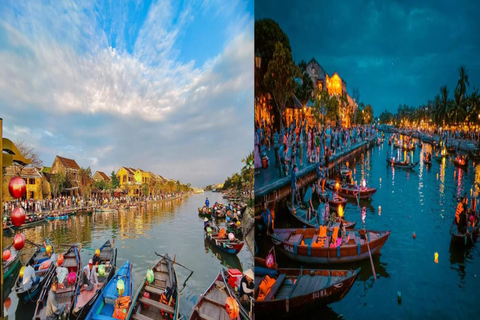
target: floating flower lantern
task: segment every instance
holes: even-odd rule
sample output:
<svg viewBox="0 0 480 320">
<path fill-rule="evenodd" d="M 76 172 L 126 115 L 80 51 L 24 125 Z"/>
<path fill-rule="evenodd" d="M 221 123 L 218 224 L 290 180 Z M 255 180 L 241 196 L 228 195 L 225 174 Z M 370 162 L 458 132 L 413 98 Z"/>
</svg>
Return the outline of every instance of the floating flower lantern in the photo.
<svg viewBox="0 0 480 320">
<path fill-rule="evenodd" d="M 434 255 L 435 259 L 435 263 L 438 263 L 438 254 L 436 251 Z"/>
<path fill-rule="evenodd" d="M 340 204 L 338 208 L 338 213 L 339 217 L 343 217 L 344 213 L 344 212 L 343 208 Z"/>
</svg>

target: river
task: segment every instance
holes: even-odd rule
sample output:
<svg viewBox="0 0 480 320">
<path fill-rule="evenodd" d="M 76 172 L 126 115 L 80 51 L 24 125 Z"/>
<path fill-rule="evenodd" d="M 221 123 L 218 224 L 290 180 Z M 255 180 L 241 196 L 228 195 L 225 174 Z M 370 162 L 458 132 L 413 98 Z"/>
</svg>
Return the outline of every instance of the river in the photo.
<svg viewBox="0 0 480 320">
<path fill-rule="evenodd" d="M 475 181 L 480 183 L 480 164 L 475 166 L 470 162 L 467 171 L 457 168 L 450 162 L 450 158 L 439 162 L 433 159 L 430 169 L 423 162 L 423 152 L 432 149 L 429 145 L 424 144 L 422 151 L 418 148 L 412 153 L 414 161 L 420 161 L 415 170 L 394 169 L 386 165 L 387 152 L 397 154 L 386 141 L 380 147 L 376 146 L 349 163 L 354 170 L 353 177 L 358 182 L 366 179 L 367 185 L 379 188 L 371 201 L 361 201 L 360 205 L 367 210 L 366 228 L 376 230 L 391 230 L 391 234 L 379 256 L 374 256 L 374 265 L 378 279 L 374 280 L 369 260 L 356 264 L 321 266 L 303 265 L 312 268 L 354 269 L 360 266 L 362 270 L 350 291 L 342 300 L 320 309 L 318 313 L 304 317 L 314 319 L 423 319 L 427 318 L 446 319 L 472 319 L 479 318 L 480 308 L 478 301 L 478 294 L 480 287 L 480 244 L 468 250 L 451 247 L 449 230 L 454 216 L 458 197 L 466 193 L 470 197 L 471 187 L 475 193 Z M 285 200 L 277 205 L 275 227 L 303 227 L 300 223 L 287 212 Z M 345 209 L 345 219 L 357 222 L 357 227 L 361 226 L 361 218 L 356 202 L 349 202 Z M 299 263 L 294 262 L 278 254 L 279 265 L 283 267 L 300 267 Z M 260 247 L 260 255 L 265 253 L 271 245 L 266 239 L 260 244 L 257 238 L 257 243 Z M 438 263 L 434 263 L 434 255 L 438 253 Z M 397 297 L 397 292 L 401 292 L 401 303 Z"/>
<path fill-rule="evenodd" d="M 36 227 L 24 230 L 26 238 L 39 244 L 48 238 L 52 241 L 56 249 L 65 250 L 60 244 L 80 243 L 83 247 L 81 254 L 83 265 L 91 258 L 94 249 L 100 247 L 107 239 L 114 239 L 117 250 L 117 269 L 127 260 L 133 263 L 133 285 L 136 292 L 148 268 L 153 266 L 158 259 L 154 252 L 161 254 L 167 253 L 172 257 L 176 254 L 176 261 L 194 271 L 180 295 L 180 314 L 188 318 L 198 298 L 210 285 L 223 267 L 242 269 L 253 268 L 253 256 L 246 244 L 237 257 L 215 250 L 204 240 L 203 219 L 198 216 L 198 207 L 202 206 L 207 196 L 212 204 L 216 201 L 225 203 L 221 193 L 207 193 L 188 196 L 184 199 L 149 205 L 147 210 L 134 209 L 112 213 L 83 214 L 71 217 L 66 221 L 46 222 Z M 8 312 L 8 319 L 32 319 L 36 304 L 19 302 L 15 294 L 11 289 L 12 279 L 5 279 L 5 298 L 9 297 L 11 302 Z M 189 275 L 189 271 L 176 265 L 180 288 Z M 26 245 L 21 252 L 22 264 L 28 259 L 34 250 L 31 246 Z M 4 239 L 4 243 L 8 244 L 12 242 L 12 237 L 7 235 Z"/>
</svg>

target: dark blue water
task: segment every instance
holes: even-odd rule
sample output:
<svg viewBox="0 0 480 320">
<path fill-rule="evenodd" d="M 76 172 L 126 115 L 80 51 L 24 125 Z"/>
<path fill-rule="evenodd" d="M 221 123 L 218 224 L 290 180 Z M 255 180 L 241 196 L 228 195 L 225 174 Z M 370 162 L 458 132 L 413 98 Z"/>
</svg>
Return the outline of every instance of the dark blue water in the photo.
<svg viewBox="0 0 480 320">
<path fill-rule="evenodd" d="M 359 204 L 367 209 L 366 228 L 377 230 L 392 230 L 391 235 L 382 249 L 380 257 L 373 257 L 378 280 L 374 281 L 369 260 L 355 264 L 323 266 L 311 265 L 307 267 L 351 269 L 361 266 L 361 272 L 349 293 L 339 302 L 331 304 L 317 313 L 306 318 L 319 319 L 469 319 L 480 319 L 480 244 L 469 250 L 459 249 L 451 246 L 449 230 L 454 216 L 458 196 L 475 191 L 474 181 L 480 182 L 480 165 L 470 163 L 467 171 L 457 168 L 447 159 L 441 163 L 434 160 L 430 168 L 426 168 L 423 162 L 423 152 L 431 148 L 425 144 L 421 153 L 418 147 L 413 153 L 413 161 L 421 161 L 414 171 L 388 168 L 385 161 L 387 151 L 395 153 L 386 142 L 382 146 L 371 149 L 350 163 L 350 167 L 354 169 L 353 177 L 358 182 L 366 179 L 367 185 L 379 188 L 371 201 L 363 201 Z M 276 227 L 302 227 L 287 212 L 282 202 L 279 206 Z M 345 209 L 345 219 L 357 222 L 357 227 L 361 226 L 361 218 L 356 202 L 349 202 Z M 279 266 L 299 267 L 301 265 L 279 256 Z M 439 254 L 438 263 L 433 262 L 435 251 Z M 401 304 L 397 299 L 397 291 L 401 292 Z M 265 250 L 268 245 L 258 244 Z"/>
<path fill-rule="evenodd" d="M 172 201 L 150 206 L 145 210 L 131 210 L 112 213 L 100 213 L 75 216 L 66 221 L 48 222 L 34 228 L 25 230 L 25 237 L 38 243 L 47 238 L 51 239 L 57 248 L 59 244 L 74 243 L 81 243 L 84 247 L 81 253 L 81 257 L 84 264 L 93 254 L 92 249 L 98 248 L 108 239 L 115 238 L 115 246 L 118 250 L 117 261 L 118 268 L 127 260 L 133 263 L 134 283 L 134 292 L 136 292 L 148 268 L 154 265 L 159 259 L 154 252 L 161 254 L 168 252 L 171 257 L 176 256 L 176 261 L 194 271 L 181 294 L 180 307 L 180 313 L 188 318 L 198 298 L 211 284 L 222 268 L 248 269 L 253 267 L 253 258 L 246 244 L 237 257 L 219 252 L 212 248 L 204 241 L 203 218 L 198 217 L 198 207 L 202 206 L 207 196 L 211 203 L 217 202 L 227 202 L 222 199 L 222 193 L 210 193 L 191 195 L 182 201 Z M 8 312 L 8 319 L 32 319 L 35 307 L 32 303 L 26 304 L 19 302 L 14 293 L 7 285 L 5 297 L 10 297 L 11 303 Z M 176 265 L 180 286 L 186 280 L 190 272 Z M 33 248 L 26 247 L 22 251 L 22 262 L 26 261 L 32 253 Z M 8 236 L 4 238 L 5 243 L 11 243 L 12 238 Z"/>
</svg>

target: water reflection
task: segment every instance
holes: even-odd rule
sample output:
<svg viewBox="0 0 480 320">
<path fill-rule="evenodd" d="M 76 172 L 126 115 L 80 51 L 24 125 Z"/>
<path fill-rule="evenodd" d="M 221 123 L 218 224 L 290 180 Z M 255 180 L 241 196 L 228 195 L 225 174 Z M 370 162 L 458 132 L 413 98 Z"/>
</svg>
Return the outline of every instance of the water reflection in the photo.
<svg viewBox="0 0 480 320">
<path fill-rule="evenodd" d="M 243 271 L 243 268 L 241 263 L 239 259 L 236 255 L 232 255 L 221 251 L 214 247 L 205 237 L 204 241 L 205 249 L 205 253 L 208 254 L 213 254 L 218 260 L 221 265 L 227 268 L 234 268 Z"/>
</svg>

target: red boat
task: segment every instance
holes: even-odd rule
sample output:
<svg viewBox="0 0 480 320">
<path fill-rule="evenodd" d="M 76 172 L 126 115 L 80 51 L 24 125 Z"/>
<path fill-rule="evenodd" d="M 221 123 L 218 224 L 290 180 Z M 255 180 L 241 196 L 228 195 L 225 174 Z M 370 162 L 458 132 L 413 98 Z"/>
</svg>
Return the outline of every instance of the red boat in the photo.
<svg viewBox="0 0 480 320">
<path fill-rule="evenodd" d="M 241 241 L 235 238 L 232 240 L 229 239 L 229 235 L 222 236 L 222 235 L 219 236 L 220 232 L 213 231 L 211 232 L 206 232 L 206 237 L 210 243 L 220 250 L 230 254 L 238 254 L 244 246 L 244 241 Z"/>
<path fill-rule="evenodd" d="M 377 190 L 376 188 L 366 187 L 359 187 L 352 184 L 344 184 L 338 183 L 338 186 L 335 181 L 331 180 L 326 182 L 327 189 L 334 191 L 338 188 L 337 192 L 339 196 L 350 198 L 356 198 L 359 193 L 361 199 L 370 199 Z"/>
</svg>

